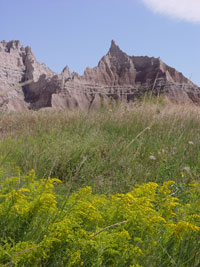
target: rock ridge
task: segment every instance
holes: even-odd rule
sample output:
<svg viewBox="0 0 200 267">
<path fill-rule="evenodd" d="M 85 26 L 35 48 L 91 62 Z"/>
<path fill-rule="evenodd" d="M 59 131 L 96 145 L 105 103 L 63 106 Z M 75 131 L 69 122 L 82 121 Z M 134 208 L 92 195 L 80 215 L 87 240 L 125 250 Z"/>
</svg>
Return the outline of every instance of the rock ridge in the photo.
<svg viewBox="0 0 200 267">
<path fill-rule="evenodd" d="M 104 101 L 132 101 L 146 93 L 150 92 L 154 95 L 163 94 L 176 102 L 188 102 L 200 105 L 200 88 L 194 84 L 181 73 L 166 64 L 159 58 L 143 56 L 129 56 L 118 47 L 113 39 L 107 54 L 103 56 L 96 67 L 92 68 L 86 68 L 82 76 L 70 71 L 67 65 L 60 74 L 55 73 L 44 64 L 39 63 L 35 57 L 31 48 L 22 46 L 18 40 L 8 42 L 4 41 L 0 42 L 0 110 L 12 110 L 19 111 L 31 109 L 37 110 L 42 108 L 61 109 L 69 109 L 78 107 L 83 109 L 87 108 L 98 107 L 102 104 L 102 97 Z M 24 86 L 16 86 L 27 81 L 32 81 L 29 84 L 25 83 Z"/>
</svg>

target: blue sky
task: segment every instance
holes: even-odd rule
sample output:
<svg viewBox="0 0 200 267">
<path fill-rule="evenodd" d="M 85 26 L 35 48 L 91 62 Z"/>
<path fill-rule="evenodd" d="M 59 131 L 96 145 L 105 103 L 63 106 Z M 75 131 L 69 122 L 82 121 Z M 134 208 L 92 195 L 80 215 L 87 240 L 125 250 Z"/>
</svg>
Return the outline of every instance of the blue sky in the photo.
<svg viewBox="0 0 200 267">
<path fill-rule="evenodd" d="M 54 71 L 60 73 L 67 64 L 71 71 L 75 71 L 81 74 L 87 66 L 92 67 L 96 66 L 101 57 L 106 54 L 110 46 L 111 39 L 114 39 L 121 49 L 129 55 L 133 55 L 137 56 L 144 55 L 158 57 L 159 55 L 164 62 L 180 71 L 187 77 L 200 86 L 200 0 L 85 0 L 0 0 L 0 40 L 20 40 L 22 44 L 31 46 L 35 55 L 39 61 L 44 63 Z"/>
</svg>

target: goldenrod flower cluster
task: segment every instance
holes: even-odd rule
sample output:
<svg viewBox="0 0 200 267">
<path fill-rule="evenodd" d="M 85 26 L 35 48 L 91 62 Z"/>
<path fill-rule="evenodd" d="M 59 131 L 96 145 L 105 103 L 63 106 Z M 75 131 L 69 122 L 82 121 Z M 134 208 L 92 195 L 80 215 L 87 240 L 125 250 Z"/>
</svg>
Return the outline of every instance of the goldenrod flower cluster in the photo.
<svg viewBox="0 0 200 267">
<path fill-rule="evenodd" d="M 69 196 L 61 196 L 56 194 L 55 189 L 56 185 L 62 182 L 58 179 L 37 179 L 32 170 L 28 176 L 5 178 L 0 171 L 0 176 L 4 177 L 0 181 L 0 266 L 29 266 L 133 266 L 199 266 L 200 262 L 200 183 L 196 181 L 188 187 L 188 191 L 181 195 L 176 195 L 177 186 L 173 181 L 165 182 L 161 185 L 153 182 L 135 186 L 132 191 L 125 194 L 106 195 L 93 193 L 91 187 L 85 187 L 73 193 Z"/>
</svg>

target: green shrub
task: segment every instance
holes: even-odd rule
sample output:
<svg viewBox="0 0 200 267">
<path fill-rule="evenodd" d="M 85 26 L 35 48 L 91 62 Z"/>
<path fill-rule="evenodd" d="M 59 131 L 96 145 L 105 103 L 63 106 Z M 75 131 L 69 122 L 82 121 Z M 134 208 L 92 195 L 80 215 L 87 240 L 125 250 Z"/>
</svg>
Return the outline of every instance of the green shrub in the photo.
<svg viewBox="0 0 200 267">
<path fill-rule="evenodd" d="M 55 193 L 55 187 L 62 182 L 58 179 L 36 179 L 35 172 L 31 171 L 28 176 L 21 176 L 19 171 L 17 176 L 5 179 L 5 174 L 1 170 L 0 191 L 0 266 L 125 266 L 199 266 L 200 262 L 200 183 L 194 181 L 191 185 L 185 186 L 184 194 L 178 199 L 176 194 L 179 190 L 175 182 L 169 181 L 159 186 L 157 183 L 151 182 L 135 186 L 132 191 L 124 194 L 93 194 L 91 187 L 85 187 L 69 195 L 64 197 Z"/>
</svg>

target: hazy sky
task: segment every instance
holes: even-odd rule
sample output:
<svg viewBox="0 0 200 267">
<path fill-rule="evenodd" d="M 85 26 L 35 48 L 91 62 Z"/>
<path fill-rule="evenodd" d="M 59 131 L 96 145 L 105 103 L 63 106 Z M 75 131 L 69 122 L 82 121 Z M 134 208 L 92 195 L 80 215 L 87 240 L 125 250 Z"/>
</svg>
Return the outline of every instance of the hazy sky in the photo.
<svg viewBox="0 0 200 267">
<path fill-rule="evenodd" d="M 111 39 L 114 39 L 121 49 L 129 55 L 145 55 L 157 57 L 161 57 L 164 62 L 180 71 L 187 77 L 200 86 L 200 0 L 8 0 L 0 0 L 0 40 L 20 40 L 22 44 L 31 46 L 35 55 L 39 61 L 44 63 L 59 74 L 67 64 L 71 70 L 82 74 L 84 70 L 87 66 L 92 67 L 96 66 L 101 57 L 106 54 L 110 46 Z"/>
</svg>

